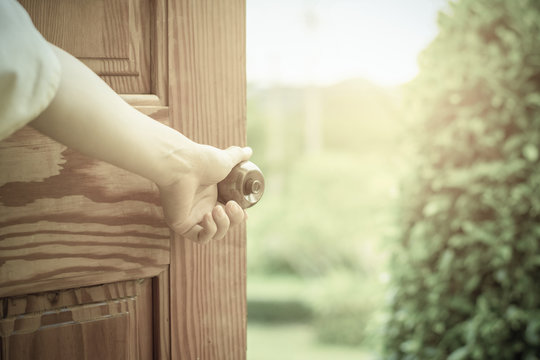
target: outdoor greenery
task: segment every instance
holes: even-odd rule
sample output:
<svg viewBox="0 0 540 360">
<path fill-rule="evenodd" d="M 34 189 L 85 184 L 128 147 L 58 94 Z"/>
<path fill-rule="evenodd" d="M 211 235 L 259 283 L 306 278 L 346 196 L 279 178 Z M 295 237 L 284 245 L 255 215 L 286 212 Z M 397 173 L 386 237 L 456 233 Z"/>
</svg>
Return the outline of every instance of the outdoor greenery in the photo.
<svg viewBox="0 0 540 360">
<path fill-rule="evenodd" d="M 356 348 L 322 343 L 317 341 L 311 335 L 311 326 L 304 324 L 281 324 L 270 326 L 259 323 L 249 325 L 247 344 L 247 360 L 274 360 L 278 359 L 295 360 L 328 360 L 332 359 L 341 360 L 376 360 L 377 358 L 369 351 Z"/>
<path fill-rule="evenodd" d="M 328 87 L 277 87 L 248 89 L 248 142 L 255 150 L 254 160 L 266 174 L 267 190 L 260 204 L 250 210 L 248 226 L 248 302 L 251 343 L 263 347 L 258 335 L 275 332 L 269 324 L 291 334 L 282 338 L 302 339 L 304 355 L 281 349 L 292 358 L 316 358 L 306 344 L 322 350 L 328 344 L 347 346 L 344 357 L 395 359 L 524 359 L 540 359 L 540 109 L 540 3 L 536 0 L 455 0 L 439 17 L 440 33 L 419 58 L 420 75 L 402 89 L 385 89 L 358 78 Z M 250 349 L 250 359 L 263 359 L 254 349 Z"/>
<path fill-rule="evenodd" d="M 262 168 L 267 180 L 266 193 L 260 205 L 250 210 L 254 215 L 248 223 L 251 240 L 248 244 L 249 270 L 254 272 L 283 273 L 306 277 L 324 276 L 339 268 L 359 272 L 371 272 L 377 259 L 367 247 L 372 247 L 374 238 L 380 237 L 382 228 L 387 231 L 394 215 L 387 212 L 392 196 L 391 192 L 398 183 L 398 162 L 396 136 L 400 130 L 397 118 L 395 94 L 362 80 L 353 80 L 336 86 L 317 89 L 316 104 L 321 115 L 320 126 L 323 130 L 317 142 L 321 147 L 313 152 L 307 151 L 305 145 L 310 134 L 306 129 L 306 88 L 276 88 L 248 91 L 248 142 L 254 149 L 254 161 Z M 343 135 L 341 142 L 336 140 Z"/>
<path fill-rule="evenodd" d="M 391 314 L 386 330 L 386 356 L 390 359 L 538 359 L 540 355 L 540 104 L 540 3 L 536 0 L 459 0 L 451 3 L 449 10 L 439 16 L 440 34 L 420 58 L 420 75 L 407 89 L 407 112 L 415 129 L 409 136 L 419 150 L 418 162 L 403 185 L 400 217 L 402 231 L 392 263 L 393 272 Z"/>
<path fill-rule="evenodd" d="M 352 80 L 332 87 L 249 89 L 248 94 L 248 142 L 254 149 L 254 160 L 265 173 L 267 187 L 264 197 L 257 206 L 249 210 L 248 235 L 248 320 L 257 323 L 287 322 L 309 324 L 315 338 L 321 342 L 375 348 L 379 337 L 381 305 L 384 301 L 384 284 L 379 280 L 385 269 L 386 256 L 382 246 L 395 229 L 395 191 L 399 180 L 396 136 L 399 132 L 396 93 L 373 85 L 363 80 Z M 309 131 L 310 121 L 321 126 L 319 134 Z M 321 118 L 309 119 L 314 109 Z M 276 283 L 295 284 L 295 286 L 275 286 Z"/>
</svg>

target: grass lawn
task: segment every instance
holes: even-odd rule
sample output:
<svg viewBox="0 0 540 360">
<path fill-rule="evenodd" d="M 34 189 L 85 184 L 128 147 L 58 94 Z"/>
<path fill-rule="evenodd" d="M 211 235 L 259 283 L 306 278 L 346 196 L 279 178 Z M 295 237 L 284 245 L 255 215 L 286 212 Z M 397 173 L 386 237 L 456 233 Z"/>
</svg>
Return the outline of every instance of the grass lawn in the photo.
<svg viewBox="0 0 540 360">
<path fill-rule="evenodd" d="M 248 307 L 248 340 L 247 360 L 372 360 L 377 358 L 375 350 L 364 347 L 352 347 L 344 345 L 327 344 L 317 341 L 315 330 L 307 317 L 303 319 L 295 317 L 286 322 L 287 308 L 297 303 L 309 307 L 309 302 L 305 301 L 315 295 L 316 282 L 289 276 L 248 275 L 247 289 Z M 261 321 L 261 315 L 267 315 L 273 311 L 277 321 Z M 269 302 L 263 305 L 262 301 Z"/>
<path fill-rule="evenodd" d="M 314 334 L 310 325 L 300 324 L 278 324 L 248 323 L 248 339 L 247 360 L 327 360 L 331 359 L 340 360 L 371 360 L 376 358 L 375 354 L 371 353 L 367 350 L 351 347 L 322 344 L 316 341 Z"/>
</svg>

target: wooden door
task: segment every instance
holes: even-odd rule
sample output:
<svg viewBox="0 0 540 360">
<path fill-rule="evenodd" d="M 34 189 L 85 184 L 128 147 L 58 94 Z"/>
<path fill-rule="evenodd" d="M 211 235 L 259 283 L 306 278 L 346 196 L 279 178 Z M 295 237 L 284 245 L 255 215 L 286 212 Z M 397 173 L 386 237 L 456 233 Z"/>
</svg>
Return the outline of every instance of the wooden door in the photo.
<svg viewBox="0 0 540 360">
<path fill-rule="evenodd" d="M 245 229 L 241 227 L 225 240 L 200 246 L 172 234 L 164 222 L 156 186 L 147 180 L 73 151 L 26 127 L 0 143 L 0 329 L 1 359 L 244 359 L 246 346 L 245 253 Z M 129 103 L 153 118 L 177 129 L 196 141 L 220 147 L 245 144 L 245 2 L 240 0 L 21 0 L 38 28 L 48 40 L 72 53 L 98 74 Z"/>
</svg>

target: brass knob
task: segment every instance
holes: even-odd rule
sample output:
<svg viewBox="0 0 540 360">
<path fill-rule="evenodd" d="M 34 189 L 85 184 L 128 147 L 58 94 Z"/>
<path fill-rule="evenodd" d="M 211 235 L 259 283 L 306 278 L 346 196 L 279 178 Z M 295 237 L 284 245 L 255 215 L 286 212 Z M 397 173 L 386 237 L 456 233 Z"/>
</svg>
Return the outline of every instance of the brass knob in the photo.
<svg viewBox="0 0 540 360">
<path fill-rule="evenodd" d="M 235 201 L 244 209 L 248 208 L 256 204 L 261 198 L 264 192 L 265 183 L 264 181 L 264 177 L 260 169 L 253 163 L 249 161 L 244 161 L 235 166 L 231 171 L 227 177 L 218 184 L 218 198 L 220 202 L 225 203 L 231 200 Z"/>
</svg>

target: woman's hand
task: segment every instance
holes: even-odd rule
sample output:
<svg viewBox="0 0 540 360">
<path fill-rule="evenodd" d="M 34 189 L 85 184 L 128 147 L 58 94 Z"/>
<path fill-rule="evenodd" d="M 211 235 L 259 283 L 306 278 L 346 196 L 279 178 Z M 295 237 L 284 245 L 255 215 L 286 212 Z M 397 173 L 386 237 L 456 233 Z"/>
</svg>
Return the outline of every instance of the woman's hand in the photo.
<svg viewBox="0 0 540 360">
<path fill-rule="evenodd" d="M 225 150 L 221 150 L 211 146 L 196 144 L 196 148 L 189 152 L 191 159 L 185 159 L 185 153 L 182 160 L 187 165 L 187 170 L 179 172 L 171 184 L 159 186 L 162 204 L 167 222 L 175 232 L 198 243 L 203 243 L 213 239 L 218 240 L 223 238 L 230 228 L 244 221 L 246 215 L 243 209 L 234 201 L 230 201 L 226 204 L 217 203 L 217 183 L 224 179 L 235 165 L 242 161 L 249 159 L 252 153 L 250 148 L 231 147 Z"/>
</svg>

